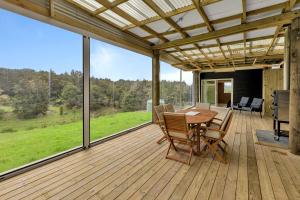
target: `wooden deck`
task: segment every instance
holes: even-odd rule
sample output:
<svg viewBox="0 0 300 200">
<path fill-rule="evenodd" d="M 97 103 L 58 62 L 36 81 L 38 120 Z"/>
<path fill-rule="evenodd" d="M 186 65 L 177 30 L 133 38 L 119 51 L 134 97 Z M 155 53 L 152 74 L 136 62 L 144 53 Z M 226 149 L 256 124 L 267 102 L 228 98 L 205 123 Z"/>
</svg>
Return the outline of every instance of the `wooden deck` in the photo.
<svg viewBox="0 0 300 200">
<path fill-rule="evenodd" d="M 254 129 L 271 129 L 272 123 L 270 119 L 261 119 L 255 115 L 236 112 L 226 140 L 229 144 L 227 158 L 230 164 L 223 164 L 215 160 L 211 156 L 193 157 L 191 167 L 165 158 L 167 143 L 159 145 L 154 142 L 162 135 L 157 125 L 152 125 L 105 143 L 55 162 L 0 183 L 0 199 L 93 199 L 117 199 L 121 200 L 128 199 L 246 199 L 276 199 L 280 200 L 289 199 L 300 199 L 300 158 L 290 154 L 286 150 L 255 144 L 253 136 Z"/>
</svg>

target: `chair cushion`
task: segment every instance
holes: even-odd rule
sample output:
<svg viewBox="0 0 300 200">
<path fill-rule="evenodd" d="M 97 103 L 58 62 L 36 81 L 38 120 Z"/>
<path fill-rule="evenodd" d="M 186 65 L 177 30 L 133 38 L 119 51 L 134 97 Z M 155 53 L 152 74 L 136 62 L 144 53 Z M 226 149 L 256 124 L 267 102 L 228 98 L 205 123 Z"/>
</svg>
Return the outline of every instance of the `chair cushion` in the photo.
<svg viewBox="0 0 300 200">
<path fill-rule="evenodd" d="M 183 139 L 187 139 L 186 134 L 184 133 L 174 131 L 170 131 L 168 132 L 169 136 Z M 188 138 L 191 139 L 193 135 L 191 131 Z"/>
<path fill-rule="evenodd" d="M 206 137 L 208 137 L 218 139 L 222 136 L 221 135 L 219 131 L 211 130 L 207 130 L 204 135 Z"/>
</svg>

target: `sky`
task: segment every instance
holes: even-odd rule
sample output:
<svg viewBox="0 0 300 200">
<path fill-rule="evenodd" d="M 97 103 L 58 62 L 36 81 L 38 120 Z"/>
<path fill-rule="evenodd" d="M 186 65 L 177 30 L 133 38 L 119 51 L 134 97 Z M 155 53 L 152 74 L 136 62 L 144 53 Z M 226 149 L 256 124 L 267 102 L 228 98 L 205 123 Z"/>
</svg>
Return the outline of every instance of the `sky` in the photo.
<svg viewBox="0 0 300 200">
<path fill-rule="evenodd" d="M 50 69 L 58 73 L 70 72 L 72 70 L 77 70 L 82 71 L 82 36 L 78 34 L 44 23 L 13 13 L 0 9 L 0 67 L 17 69 L 28 68 L 36 70 L 42 70 L 47 71 Z M 91 66 L 91 75 L 98 78 L 109 78 L 113 80 L 117 80 L 121 79 L 130 80 L 144 79 L 151 80 L 151 58 L 134 52 L 93 39 L 91 39 L 91 54 L 90 58 Z M 161 62 L 161 79 L 166 80 L 175 80 L 179 81 L 180 71 L 166 63 Z M 192 77 L 191 72 L 183 72 L 183 80 L 190 84 L 192 83 Z"/>
</svg>

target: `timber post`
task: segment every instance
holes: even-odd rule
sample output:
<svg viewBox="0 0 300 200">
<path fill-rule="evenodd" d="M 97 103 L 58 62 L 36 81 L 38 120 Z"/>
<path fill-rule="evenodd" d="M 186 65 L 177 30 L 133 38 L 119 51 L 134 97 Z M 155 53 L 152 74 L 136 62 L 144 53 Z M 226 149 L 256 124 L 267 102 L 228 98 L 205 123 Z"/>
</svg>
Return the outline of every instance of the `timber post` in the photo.
<svg viewBox="0 0 300 200">
<path fill-rule="evenodd" d="M 154 50 L 153 52 L 152 59 L 152 122 L 156 121 L 155 120 L 155 115 L 154 106 L 155 106 L 159 105 L 160 101 L 160 63 L 159 52 L 158 50 Z"/>
</svg>

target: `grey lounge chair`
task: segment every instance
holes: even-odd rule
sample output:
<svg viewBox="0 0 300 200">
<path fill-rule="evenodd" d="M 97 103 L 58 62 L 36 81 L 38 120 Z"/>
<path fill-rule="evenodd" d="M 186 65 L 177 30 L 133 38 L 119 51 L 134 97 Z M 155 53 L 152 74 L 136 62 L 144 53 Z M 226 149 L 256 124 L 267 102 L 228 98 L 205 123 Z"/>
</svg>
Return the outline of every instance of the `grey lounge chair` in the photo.
<svg viewBox="0 0 300 200">
<path fill-rule="evenodd" d="M 240 110 L 241 112 L 242 107 L 246 107 L 248 103 L 249 99 L 249 97 L 242 97 L 240 101 L 241 102 L 235 105 L 232 105 L 232 108 L 236 110 Z"/>
<path fill-rule="evenodd" d="M 264 100 L 264 99 L 257 98 L 253 98 L 252 102 L 250 106 L 251 107 L 245 107 L 247 106 L 242 107 L 242 110 L 245 111 L 250 111 L 252 115 L 253 110 L 255 112 L 259 112 L 260 114 L 261 119 L 262 117 L 262 107 Z"/>
</svg>

